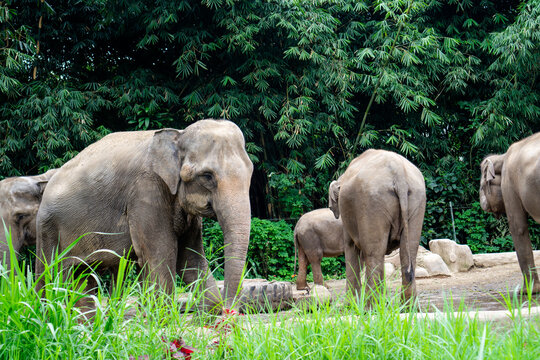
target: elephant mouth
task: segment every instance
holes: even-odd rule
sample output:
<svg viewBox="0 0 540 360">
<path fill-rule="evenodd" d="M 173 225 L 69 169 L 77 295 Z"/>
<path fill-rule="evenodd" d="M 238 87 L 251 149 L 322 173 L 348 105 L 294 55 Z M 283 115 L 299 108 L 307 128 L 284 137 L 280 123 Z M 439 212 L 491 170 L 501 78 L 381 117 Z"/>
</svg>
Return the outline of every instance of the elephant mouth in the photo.
<svg viewBox="0 0 540 360">
<path fill-rule="evenodd" d="M 199 209 L 199 214 L 203 217 L 215 219 L 217 219 L 216 213 L 215 212 L 213 208 L 211 203 L 209 203 L 203 208 Z"/>
</svg>

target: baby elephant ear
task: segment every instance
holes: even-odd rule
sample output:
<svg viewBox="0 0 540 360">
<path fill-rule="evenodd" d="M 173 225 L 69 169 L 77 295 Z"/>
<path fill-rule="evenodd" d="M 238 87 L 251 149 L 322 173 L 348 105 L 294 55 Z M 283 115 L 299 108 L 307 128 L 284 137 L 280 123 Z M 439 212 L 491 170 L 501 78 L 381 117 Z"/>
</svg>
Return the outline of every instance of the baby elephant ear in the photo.
<svg viewBox="0 0 540 360">
<path fill-rule="evenodd" d="M 166 184 L 173 195 L 177 193 L 180 180 L 181 154 L 180 153 L 180 139 L 183 131 L 174 129 L 167 128 L 155 132 L 152 141 L 149 151 L 149 161 L 151 168 Z"/>
<path fill-rule="evenodd" d="M 332 181 L 329 187 L 329 207 L 332 211 L 333 212 L 336 219 L 338 219 L 340 215 L 338 203 L 339 199 L 340 183 L 337 181 Z"/>
</svg>

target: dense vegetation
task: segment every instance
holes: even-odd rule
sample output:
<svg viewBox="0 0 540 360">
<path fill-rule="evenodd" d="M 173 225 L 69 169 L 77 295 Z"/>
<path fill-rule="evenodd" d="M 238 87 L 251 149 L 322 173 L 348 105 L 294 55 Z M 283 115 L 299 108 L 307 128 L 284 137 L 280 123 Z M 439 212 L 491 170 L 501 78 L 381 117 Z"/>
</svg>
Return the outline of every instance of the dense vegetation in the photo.
<svg viewBox="0 0 540 360">
<path fill-rule="evenodd" d="M 7 0 L 0 3 L 0 176 L 34 174 L 61 165 L 83 148 L 110 131 L 171 127 L 182 128 L 192 122 L 205 117 L 227 118 L 238 124 L 245 134 L 248 151 L 256 167 L 252 183 L 253 216 L 294 220 L 308 210 L 326 206 L 327 185 L 345 169 L 349 161 L 368 147 L 386 148 L 403 154 L 420 167 L 426 179 L 428 199 L 423 241 L 453 235 L 451 207 L 458 242 L 468 242 L 476 252 L 512 249 L 506 224 L 482 212 L 478 204 L 479 163 L 485 154 L 504 152 L 511 143 L 540 129 L 538 76 L 540 71 L 540 1 L 450 0 L 446 1 L 394 0 L 361 1 L 355 0 L 196 0 L 61 0 L 57 1 Z"/>
</svg>

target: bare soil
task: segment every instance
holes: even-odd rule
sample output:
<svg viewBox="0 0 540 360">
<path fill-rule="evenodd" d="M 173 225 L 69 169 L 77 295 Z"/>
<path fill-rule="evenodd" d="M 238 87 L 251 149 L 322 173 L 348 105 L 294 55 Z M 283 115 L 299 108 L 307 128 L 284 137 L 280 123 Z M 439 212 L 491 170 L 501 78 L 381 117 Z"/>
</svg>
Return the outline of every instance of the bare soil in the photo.
<svg viewBox="0 0 540 360">
<path fill-rule="evenodd" d="M 455 273 L 449 277 L 439 277 L 417 278 L 417 290 L 421 311 L 430 311 L 448 309 L 458 310 L 462 300 L 467 310 L 506 310 L 507 308 L 504 298 L 512 299 L 516 293 L 520 299 L 520 291 L 523 279 L 517 262 L 513 264 L 507 264 L 486 268 L 478 268 L 474 267 L 468 272 Z M 345 280 L 329 280 L 326 284 L 335 297 L 344 293 L 345 287 Z M 398 274 L 393 274 L 387 281 L 391 289 L 395 289 L 402 283 Z M 540 301 L 540 294 L 532 296 L 533 303 Z M 525 305 L 524 298 L 520 304 Z"/>
</svg>

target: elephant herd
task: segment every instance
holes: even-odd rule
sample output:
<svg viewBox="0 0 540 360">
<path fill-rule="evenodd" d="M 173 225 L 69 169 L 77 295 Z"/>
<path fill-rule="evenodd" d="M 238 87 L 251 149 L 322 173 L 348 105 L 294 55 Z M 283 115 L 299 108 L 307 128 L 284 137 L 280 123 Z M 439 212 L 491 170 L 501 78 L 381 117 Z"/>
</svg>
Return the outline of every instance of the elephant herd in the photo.
<svg viewBox="0 0 540 360">
<path fill-rule="evenodd" d="M 6 178 L 0 182 L 0 216 L 11 235 L 14 252 L 18 252 L 23 245 L 36 244 L 36 277 L 42 274 L 55 253 L 71 247 L 65 266 L 99 263 L 99 269 L 115 271 L 121 255 L 130 255 L 149 278 L 169 293 L 173 290 L 175 276 L 179 274 L 188 285 L 203 277 L 205 293 L 203 307 L 208 308 L 234 307 L 234 300 L 240 289 L 250 235 L 250 212 L 249 189 L 253 167 L 246 151 L 242 131 L 231 121 L 210 119 L 197 121 L 183 130 L 170 129 L 113 133 L 90 145 L 61 167 L 41 175 Z M 404 297 L 408 299 L 415 295 L 415 267 L 426 203 L 425 179 L 419 169 L 401 155 L 385 150 L 367 150 L 352 161 L 346 170 L 329 188 L 329 209 L 315 210 L 301 217 L 295 229 L 295 245 L 298 249 L 299 270 L 297 288 L 306 288 L 307 262 L 312 264 L 315 283 L 322 284 L 321 257 L 345 254 L 348 290 L 360 291 L 360 267 L 365 266 L 368 289 L 374 289 L 384 278 L 384 255 L 399 247 Z M 527 214 L 540 222 L 540 132 L 512 145 L 505 154 L 488 156 L 481 162 L 480 201 L 483 209 L 496 215 L 506 214 L 525 281 L 533 284 L 533 292 L 540 292 L 527 225 Z M 224 232 L 225 282 L 222 295 L 209 271 L 202 240 L 202 217 L 216 218 Z M 10 269 L 10 255 L 4 231 L 0 231 L 0 265 Z M 38 290 L 45 284 L 38 282 Z"/>
<path fill-rule="evenodd" d="M 345 253 L 347 285 L 358 290 L 360 285 L 360 260 L 365 264 L 367 284 L 371 289 L 382 281 L 384 268 L 384 257 L 399 246 L 404 294 L 406 300 L 415 294 L 414 272 L 426 202 L 426 197 L 423 176 L 416 167 L 400 155 L 382 150 L 367 150 L 351 162 L 344 174 L 329 186 L 329 209 L 317 209 L 303 215 L 296 224 L 294 235 L 295 248 L 298 252 L 299 269 L 296 285 L 298 289 L 306 289 L 307 265 L 311 263 L 315 285 L 324 285 L 321 264 L 322 257 L 334 257 Z M 536 222 L 540 222 L 540 132 L 513 144 L 505 154 L 488 156 L 481 162 L 480 203 L 484 211 L 493 213 L 497 217 L 506 214 L 524 281 L 523 287 L 530 286 L 533 293 L 540 293 L 540 284 L 534 262 L 531 242 L 529 236 L 527 219 L 530 215 Z"/>
</svg>

